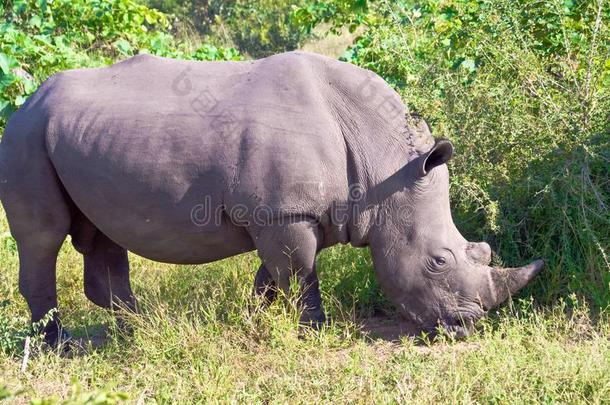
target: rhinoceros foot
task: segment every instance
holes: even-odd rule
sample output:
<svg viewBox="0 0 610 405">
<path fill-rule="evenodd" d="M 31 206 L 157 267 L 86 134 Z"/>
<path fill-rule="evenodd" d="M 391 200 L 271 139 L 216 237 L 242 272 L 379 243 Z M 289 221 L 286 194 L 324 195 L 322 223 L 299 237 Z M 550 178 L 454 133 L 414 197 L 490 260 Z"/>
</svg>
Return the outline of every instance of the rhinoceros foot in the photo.
<svg viewBox="0 0 610 405">
<path fill-rule="evenodd" d="M 314 310 L 303 310 L 299 321 L 301 325 L 310 327 L 315 330 L 319 330 L 324 326 L 328 324 L 328 320 L 322 308 L 319 308 Z"/>
</svg>

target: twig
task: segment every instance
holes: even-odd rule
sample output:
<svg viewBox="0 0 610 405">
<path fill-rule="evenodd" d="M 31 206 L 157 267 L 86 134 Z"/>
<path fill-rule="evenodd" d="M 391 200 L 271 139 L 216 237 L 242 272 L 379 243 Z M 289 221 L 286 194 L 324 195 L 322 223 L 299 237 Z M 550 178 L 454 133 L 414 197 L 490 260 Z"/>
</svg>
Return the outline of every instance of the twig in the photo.
<svg viewBox="0 0 610 405">
<path fill-rule="evenodd" d="M 21 367 L 20 369 L 21 373 L 25 373 L 30 354 L 30 336 L 26 336 L 24 347 L 24 356 L 22 360 Z"/>
</svg>

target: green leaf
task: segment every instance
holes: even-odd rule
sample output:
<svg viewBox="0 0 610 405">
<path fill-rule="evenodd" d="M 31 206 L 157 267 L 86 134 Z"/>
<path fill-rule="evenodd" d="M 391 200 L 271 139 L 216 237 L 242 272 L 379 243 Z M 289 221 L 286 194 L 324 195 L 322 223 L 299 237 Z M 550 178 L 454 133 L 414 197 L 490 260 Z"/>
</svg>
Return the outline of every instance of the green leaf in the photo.
<svg viewBox="0 0 610 405">
<path fill-rule="evenodd" d="M 364 12 L 367 8 L 367 0 L 358 0 L 354 1 L 349 5 L 352 11 L 357 12 Z"/>
<path fill-rule="evenodd" d="M 36 15 L 30 19 L 28 23 L 30 27 L 33 27 L 40 28 L 42 21 L 40 17 Z"/>
<path fill-rule="evenodd" d="M 11 104 L 8 100 L 0 99 L 0 117 L 7 118 L 9 118 L 12 113 L 14 112 Z"/>
<path fill-rule="evenodd" d="M 8 398 L 11 397 L 11 393 L 8 391 L 6 387 L 2 386 L 1 388 L 0 386 L 0 400 L 3 400 Z"/>
<path fill-rule="evenodd" d="M 35 81 L 24 79 L 23 81 L 26 94 L 30 94 L 34 92 L 37 89 L 38 85 Z"/>
<path fill-rule="evenodd" d="M 27 99 L 27 96 L 21 95 L 20 95 L 16 97 L 15 101 L 15 105 L 18 107 L 24 104 Z"/>
<path fill-rule="evenodd" d="M 472 73 L 473 72 L 476 70 L 476 62 L 472 59 L 464 59 L 466 60 L 462 61 L 461 66 L 467 70 Z"/>
<path fill-rule="evenodd" d="M 14 57 L 5 54 L 0 52 L 0 69 L 3 73 L 8 74 L 11 72 L 11 68 L 18 66 L 18 64 Z"/>
<path fill-rule="evenodd" d="M 7 74 L 5 74 L 0 77 L 0 92 L 7 88 L 17 81 L 17 76 L 11 73 Z"/>
<path fill-rule="evenodd" d="M 123 39 L 120 39 L 114 43 L 114 45 L 121 54 L 129 56 L 133 54 L 133 49 L 131 45 L 127 40 Z"/>
</svg>

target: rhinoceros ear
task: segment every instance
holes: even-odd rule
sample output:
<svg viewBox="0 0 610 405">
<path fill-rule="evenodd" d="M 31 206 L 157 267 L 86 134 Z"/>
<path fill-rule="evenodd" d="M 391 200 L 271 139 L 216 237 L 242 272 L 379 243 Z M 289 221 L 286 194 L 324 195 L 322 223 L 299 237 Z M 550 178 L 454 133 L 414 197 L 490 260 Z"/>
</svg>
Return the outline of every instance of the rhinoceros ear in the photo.
<svg viewBox="0 0 610 405">
<path fill-rule="evenodd" d="M 420 172 L 422 176 L 426 175 L 430 170 L 437 166 L 444 164 L 452 158 L 453 152 L 453 146 L 451 142 L 445 139 L 436 139 L 435 144 L 429 152 L 423 156 L 421 162 Z"/>
</svg>

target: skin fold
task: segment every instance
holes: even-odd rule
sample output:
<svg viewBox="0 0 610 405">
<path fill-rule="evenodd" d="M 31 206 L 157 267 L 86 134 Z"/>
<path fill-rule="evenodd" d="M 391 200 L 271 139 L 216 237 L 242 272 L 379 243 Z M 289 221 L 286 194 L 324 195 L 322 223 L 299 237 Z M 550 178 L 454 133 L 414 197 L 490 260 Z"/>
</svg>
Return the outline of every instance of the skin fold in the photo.
<svg viewBox="0 0 610 405">
<path fill-rule="evenodd" d="M 105 68 L 66 71 L 49 78 L 10 119 L 0 145 L 0 197 L 18 247 L 20 263 L 19 286 L 36 322 L 57 305 L 55 264 L 59 248 L 68 234 L 84 259 L 85 295 L 99 306 L 137 308 L 130 286 L 127 251 L 158 261 L 173 263 L 207 263 L 256 249 L 263 263 L 256 276 L 254 292 L 273 301 L 278 288 L 287 290 L 289 277 L 295 274 L 301 288 L 302 322 L 317 324 L 325 321 L 315 267 L 317 252 L 336 243 L 370 246 L 379 283 L 400 311 L 429 331 L 440 324 L 458 335 L 467 335 L 476 321 L 528 282 L 543 267 L 540 261 L 519 269 L 490 268 L 491 249 L 487 244 L 466 242 L 453 223 L 449 205 L 449 177 L 446 163 L 454 151 L 450 142 L 433 138 L 426 123 L 417 116 L 407 114 L 398 94 L 372 72 L 315 54 L 291 52 L 254 61 L 236 62 L 194 62 L 139 55 Z M 44 331 L 49 344 L 56 344 L 60 335 L 60 321 L 57 315 Z"/>
</svg>

